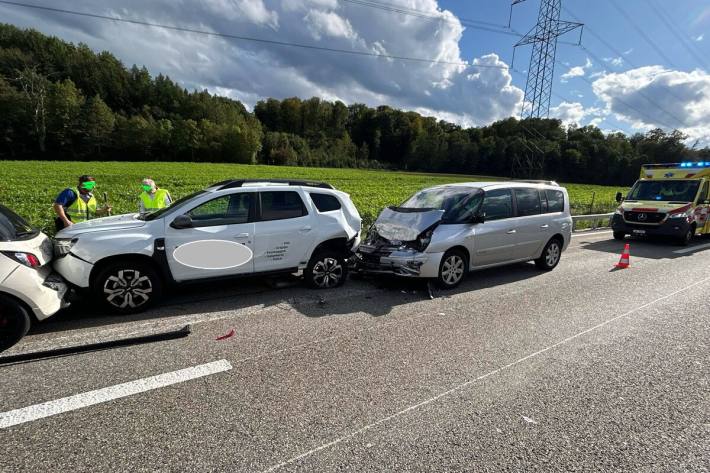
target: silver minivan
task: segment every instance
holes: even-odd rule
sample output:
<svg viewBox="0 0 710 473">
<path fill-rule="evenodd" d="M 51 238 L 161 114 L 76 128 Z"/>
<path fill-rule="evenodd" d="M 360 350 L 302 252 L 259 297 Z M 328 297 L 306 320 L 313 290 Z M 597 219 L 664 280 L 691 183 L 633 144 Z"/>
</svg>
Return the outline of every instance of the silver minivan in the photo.
<svg viewBox="0 0 710 473">
<path fill-rule="evenodd" d="M 355 255 L 355 266 L 358 271 L 369 273 L 385 273 L 408 277 L 436 279 L 442 288 L 455 288 L 469 271 L 533 260 L 540 269 L 550 271 L 556 267 L 563 252 L 571 241 L 572 221 L 567 190 L 552 181 L 511 182 L 478 182 L 442 185 L 420 191 L 399 206 L 386 208 L 379 216 Z"/>
</svg>

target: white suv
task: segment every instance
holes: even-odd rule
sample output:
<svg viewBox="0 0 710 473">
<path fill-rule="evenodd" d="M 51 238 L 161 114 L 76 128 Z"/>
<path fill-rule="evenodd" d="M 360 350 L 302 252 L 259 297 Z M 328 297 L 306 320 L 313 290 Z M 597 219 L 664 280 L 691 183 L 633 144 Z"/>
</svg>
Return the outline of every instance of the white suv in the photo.
<svg viewBox="0 0 710 473">
<path fill-rule="evenodd" d="M 145 216 L 133 214 L 102 218 L 76 224 L 59 232 L 55 239 L 56 269 L 67 281 L 79 288 L 89 289 L 106 305 L 118 313 L 131 313 L 143 310 L 160 298 L 166 284 L 208 279 L 279 273 L 302 273 L 309 284 L 316 288 L 333 288 L 345 283 L 347 275 L 347 260 L 359 243 L 361 219 L 348 194 L 336 190 L 328 184 L 298 181 L 272 180 L 227 180 L 176 201 L 172 206 Z"/>
<path fill-rule="evenodd" d="M 388 207 L 381 213 L 356 254 L 355 265 L 362 272 L 389 273 L 401 276 L 437 279 L 440 286 L 450 288 L 457 286 L 469 271 L 520 262 L 535 261 L 538 267 L 548 271 L 554 269 L 571 240 L 572 221 L 567 190 L 551 181 L 530 181 L 526 182 L 480 182 L 445 185 L 422 190 L 398 207 Z"/>
<path fill-rule="evenodd" d="M 30 327 L 32 315 L 38 322 L 46 319 L 65 306 L 64 297 L 67 292 L 67 286 L 52 270 L 51 261 L 53 256 L 51 240 L 43 233 L 29 225 L 26 221 L 4 206 L 0 205 L 0 351 L 12 346 L 26 334 Z"/>
</svg>

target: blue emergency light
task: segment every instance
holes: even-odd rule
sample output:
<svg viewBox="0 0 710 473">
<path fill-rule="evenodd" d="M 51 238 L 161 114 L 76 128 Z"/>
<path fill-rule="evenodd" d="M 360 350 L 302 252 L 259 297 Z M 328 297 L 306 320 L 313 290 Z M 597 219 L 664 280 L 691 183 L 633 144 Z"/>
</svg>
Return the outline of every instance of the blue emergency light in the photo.
<svg viewBox="0 0 710 473">
<path fill-rule="evenodd" d="M 686 162 L 680 163 L 680 167 L 682 168 L 701 167 L 710 167 L 710 162 L 705 162 L 701 161 L 699 162 Z"/>
</svg>

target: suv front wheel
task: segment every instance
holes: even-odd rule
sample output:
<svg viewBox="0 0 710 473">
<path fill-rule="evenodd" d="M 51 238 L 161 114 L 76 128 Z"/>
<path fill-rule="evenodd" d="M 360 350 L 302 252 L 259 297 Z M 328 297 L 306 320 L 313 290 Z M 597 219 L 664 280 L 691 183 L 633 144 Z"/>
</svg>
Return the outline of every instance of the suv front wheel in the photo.
<svg viewBox="0 0 710 473">
<path fill-rule="evenodd" d="M 105 307 L 118 314 L 124 315 L 142 312 L 159 300 L 162 295 L 162 281 L 156 271 L 148 264 L 138 261 L 129 261 L 112 263 L 101 271 L 94 282 L 93 288 L 94 294 Z"/>
<path fill-rule="evenodd" d="M 341 253 L 331 250 L 322 250 L 315 253 L 311 258 L 304 274 L 305 279 L 308 285 L 317 289 L 328 289 L 341 286 L 345 283 L 348 272 L 348 268 L 346 259 Z"/>
</svg>

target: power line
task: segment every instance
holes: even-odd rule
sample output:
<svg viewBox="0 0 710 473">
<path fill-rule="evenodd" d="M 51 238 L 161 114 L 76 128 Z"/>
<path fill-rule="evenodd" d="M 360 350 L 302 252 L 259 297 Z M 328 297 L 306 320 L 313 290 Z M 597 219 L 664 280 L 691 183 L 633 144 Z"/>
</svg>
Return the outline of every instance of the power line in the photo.
<svg viewBox="0 0 710 473">
<path fill-rule="evenodd" d="M 361 6 L 373 8 L 385 11 L 414 17 L 425 20 L 465 26 L 471 28 L 498 34 L 520 37 L 523 36 L 518 33 L 508 30 L 507 26 L 477 20 L 461 18 L 454 20 L 449 19 L 419 10 L 389 4 L 385 4 L 368 0 L 339 0 L 339 1 Z"/>
<path fill-rule="evenodd" d="M 668 29 L 688 52 L 698 63 L 702 67 L 708 67 L 708 64 L 702 55 L 697 53 L 693 46 L 694 46 L 675 24 L 673 24 L 670 16 L 666 11 L 661 9 L 660 5 L 654 0 L 649 0 L 648 4 L 652 7 L 651 8 Z"/>
<path fill-rule="evenodd" d="M 638 33 L 657 53 L 662 58 L 670 65 L 677 69 L 673 62 L 656 44 L 646 33 L 646 32 L 637 25 L 630 16 L 615 0 L 610 0 L 612 5 L 631 25 Z"/>
<path fill-rule="evenodd" d="M 679 118 L 657 103 L 640 89 L 638 94 L 645 99 L 656 108 L 672 118 L 683 127 L 688 127 L 687 123 L 683 120 Z M 614 46 L 608 42 L 605 38 L 594 31 L 590 26 L 586 25 L 585 30 L 594 37 L 611 51 L 620 57 L 624 57 L 626 55 L 621 52 Z M 582 45 L 580 47 L 600 64 L 607 61 L 602 60 L 590 50 Z M 630 105 L 622 100 L 617 98 L 616 100 L 624 104 L 629 108 L 635 110 L 647 118 L 651 118 L 649 115 L 645 114 L 638 109 Z M 577 16 L 563 5 L 563 10 L 574 19 L 579 20 Z M 668 128 L 678 128 L 658 120 L 652 119 L 649 121 L 659 123 Z M 668 93 L 681 102 L 685 100 L 675 94 L 672 89 L 668 89 Z M 627 58 L 623 58 L 632 68 L 639 68 L 639 66 Z M 584 80 L 593 85 L 591 82 L 583 78 Z"/>
<path fill-rule="evenodd" d="M 476 64 L 466 62 L 448 61 L 424 58 L 376 53 L 372 52 L 342 49 L 259 38 L 238 35 L 156 23 L 140 20 L 77 11 L 10 1 L 0 0 L 0 4 L 84 17 L 103 20 L 118 22 L 182 32 L 236 40 L 254 42 L 276 46 L 289 47 L 358 56 L 371 57 L 414 62 L 444 65 L 450 65 L 479 68 L 508 70 L 508 65 L 498 65 Z"/>
</svg>

